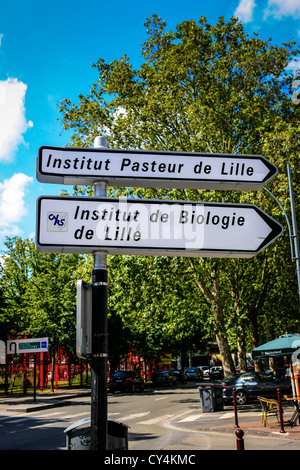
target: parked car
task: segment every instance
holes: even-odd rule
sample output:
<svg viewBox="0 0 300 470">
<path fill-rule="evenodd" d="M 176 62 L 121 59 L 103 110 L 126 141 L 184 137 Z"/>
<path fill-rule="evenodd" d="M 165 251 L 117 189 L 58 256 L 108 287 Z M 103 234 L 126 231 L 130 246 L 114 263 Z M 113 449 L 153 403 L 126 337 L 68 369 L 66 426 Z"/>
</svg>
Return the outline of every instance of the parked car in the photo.
<svg viewBox="0 0 300 470">
<path fill-rule="evenodd" d="M 190 381 L 200 380 L 203 378 L 203 374 L 201 370 L 197 368 L 187 368 L 189 369 L 185 369 L 185 373 L 187 377 L 187 380 Z"/>
<path fill-rule="evenodd" d="M 223 379 L 224 377 L 223 368 L 220 366 L 214 366 L 210 368 L 209 374 L 210 380 L 216 380 Z"/>
<path fill-rule="evenodd" d="M 279 388 L 282 394 L 290 394 L 292 390 L 290 379 L 281 380 L 271 374 L 267 374 L 262 372 L 248 372 L 246 373 L 225 378 L 222 383 L 223 391 L 223 398 L 224 402 L 233 400 L 233 387 L 236 391 L 236 403 L 242 405 L 246 403 L 250 400 L 258 397 L 256 396 L 262 396 L 268 398 L 277 398 L 277 389 Z"/>
<path fill-rule="evenodd" d="M 207 377 L 209 374 L 209 367 L 207 366 L 197 366 L 198 369 L 202 371 L 203 377 L 206 375 Z"/>
<path fill-rule="evenodd" d="M 179 383 L 186 384 L 187 382 L 187 374 L 186 376 L 185 372 L 180 371 L 176 370 L 173 370 L 173 372 L 176 377 L 177 383 Z"/>
<path fill-rule="evenodd" d="M 153 384 L 156 385 L 176 385 L 177 383 L 177 378 L 173 371 L 172 371 L 167 370 L 156 373 L 153 377 Z"/>
<path fill-rule="evenodd" d="M 109 385 L 109 389 L 111 392 L 116 391 L 128 391 L 133 392 L 138 389 L 143 392 L 144 388 L 144 380 L 137 371 L 122 370 L 120 371 L 116 371 L 113 376 L 111 380 Z"/>
</svg>

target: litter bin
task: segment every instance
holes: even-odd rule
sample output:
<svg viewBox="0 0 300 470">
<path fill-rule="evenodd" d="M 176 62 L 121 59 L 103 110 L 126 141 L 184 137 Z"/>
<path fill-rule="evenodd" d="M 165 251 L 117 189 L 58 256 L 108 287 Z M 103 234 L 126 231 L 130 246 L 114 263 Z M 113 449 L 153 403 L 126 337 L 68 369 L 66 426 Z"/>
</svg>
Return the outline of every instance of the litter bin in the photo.
<svg viewBox="0 0 300 470">
<path fill-rule="evenodd" d="M 90 450 L 91 444 L 91 418 L 86 418 L 72 424 L 64 431 L 66 435 L 66 444 L 67 450 Z M 122 423 L 111 420 L 108 420 L 108 450 L 128 450 L 128 426 Z"/>
<path fill-rule="evenodd" d="M 222 411 L 223 409 L 223 393 L 222 395 L 223 388 L 222 386 L 214 385 L 205 385 L 199 387 L 201 408 L 203 413 L 209 412 Z"/>
</svg>

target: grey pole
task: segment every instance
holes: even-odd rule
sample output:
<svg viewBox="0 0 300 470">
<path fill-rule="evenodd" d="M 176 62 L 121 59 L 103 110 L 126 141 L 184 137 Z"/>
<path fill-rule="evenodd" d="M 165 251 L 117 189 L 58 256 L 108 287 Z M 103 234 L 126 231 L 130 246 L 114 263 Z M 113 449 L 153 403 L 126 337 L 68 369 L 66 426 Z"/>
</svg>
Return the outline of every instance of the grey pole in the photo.
<svg viewBox="0 0 300 470">
<path fill-rule="evenodd" d="M 294 248 L 292 232 L 290 222 L 285 210 L 279 200 L 274 196 L 272 192 L 267 189 L 268 188 L 263 187 L 262 189 L 264 189 L 268 194 L 272 196 L 275 201 L 276 201 L 283 213 L 286 219 L 287 224 L 289 233 L 290 244 L 291 252 L 291 258 L 293 262 L 294 260 Z"/>
<path fill-rule="evenodd" d="M 293 192 L 292 179 L 291 173 L 292 171 L 291 166 L 287 163 L 287 167 L 289 186 L 290 200 L 291 208 L 291 212 L 293 231 L 294 253 L 294 259 L 296 263 L 296 268 L 298 283 L 298 287 L 299 301 L 300 299 L 300 269 L 299 246 L 297 228 L 296 217 L 296 213 L 295 209 Z"/>
<path fill-rule="evenodd" d="M 91 450 L 107 450 L 108 445 L 107 406 L 107 325 L 107 256 L 105 251 L 93 252 L 94 262 L 92 276 L 92 349 L 91 368 L 92 372 L 91 387 Z M 94 197 L 106 197 L 106 182 L 95 182 L 94 189 Z M 94 148 L 107 148 L 106 137 L 95 137 L 94 144 Z"/>
<path fill-rule="evenodd" d="M 294 203 L 292 182 L 291 173 L 291 168 L 289 164 L 287 164 L 287 169 L 289 185 L 290 202 L 291 206 L 292 221 L 293 231 L 289 219 L 283 207 L 279 201 L 267 188 L 263 187 L 266 192 L 273 197 L 273 198 L 277 203 L 281 209 L 286 219 L 287 224 L 289 233 L 290 244 L 291 250 L 291 259 L 296 262 L 296 268 L 298 284 L 298 289 L 299 299 L 300 301 L 300 267 L 299 262 L 300 264 L 299 253 L 299 247 L 297 231 L 296 217 Z"/>
</svg>

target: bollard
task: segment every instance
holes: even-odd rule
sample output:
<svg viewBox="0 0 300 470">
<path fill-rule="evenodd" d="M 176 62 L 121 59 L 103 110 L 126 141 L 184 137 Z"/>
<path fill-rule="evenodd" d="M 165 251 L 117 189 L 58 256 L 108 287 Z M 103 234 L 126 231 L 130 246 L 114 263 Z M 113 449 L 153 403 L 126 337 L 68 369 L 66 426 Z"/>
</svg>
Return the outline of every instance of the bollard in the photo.
<svg viewBox="0 0 300 470">
<path fill-rule="evenodd" d="M 243 440 L 244 432 L 241 430 L 243 429 L 237 429 L 235 433 L 237 438 L 237 450 L 245 450 L 244 447 L 244 438 Z"/>
<path fill-rule="evenodd" d="M 284 431 L 283 417 L 283 413 L 282 409 L 281 400 L 280 390 L 281 389 L 277 388 L 277 393 L 279 409 L 280 423 L 280 433 L 286 433 L 285 429 Z"/>
<path fill-rule="evenodd" d="M 236 390 L 237 389 L 233 388 L 233 398 L 234 410 L 235 422 L 235 426 L 233 427 L 238 428 L 239 428 L 238 421 L 237 409 L 236 400 Z"/>
</svg>

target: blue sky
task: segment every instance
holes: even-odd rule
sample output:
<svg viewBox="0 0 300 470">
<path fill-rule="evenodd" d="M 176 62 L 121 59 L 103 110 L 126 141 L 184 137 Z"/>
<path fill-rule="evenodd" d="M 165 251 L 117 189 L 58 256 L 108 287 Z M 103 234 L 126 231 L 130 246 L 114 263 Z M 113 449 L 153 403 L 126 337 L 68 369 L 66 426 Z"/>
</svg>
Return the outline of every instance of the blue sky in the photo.
<svg viewBox="0 0 300 470">
<path fill-rule="evenodd" d="M 185 20 L 198 20 L 203 14 L 209 23 L 215 24 L 222 15 L 227 21 L 233 16 L 238 16 L 251 36 L 255 30 L 261 39 L 271 39 L 275 45 L 293 39 L 299 44 L 300 38 L 300 0 L 156 0 L 146 3 L 134 0 L 126 2 L 118 0 L 107 2 L 96 0 L 79 1 L 53 0 L 17 0 L 13 2 L 2 2 L 0 13 L 0 251 L 6 236 L 34 237 L 35 227 L 35 206 L 38 195 L 59 195 L 62 186 L 39 183 L 36 179 L 35 169 L 37 152 L 42 145 L 53 146 L 65 146 L 69 140 L 68 134 L 62 131 L 57 105 L 66 97 L 75 102 L 80 93 L 87 94 L 91 86 L 97 79 L 97 70 L 91 67 L 100 57 L 109 62 L 120 57 L 126 53 L 137 67 L 141 61 L 140 49 L 147 36 L 144 22 L 155 13 L 167 22 L 167 29 L 174 30 L 177 24 Z M 291 68 L 298 66 L 294 63 Z"/>
</svg>

